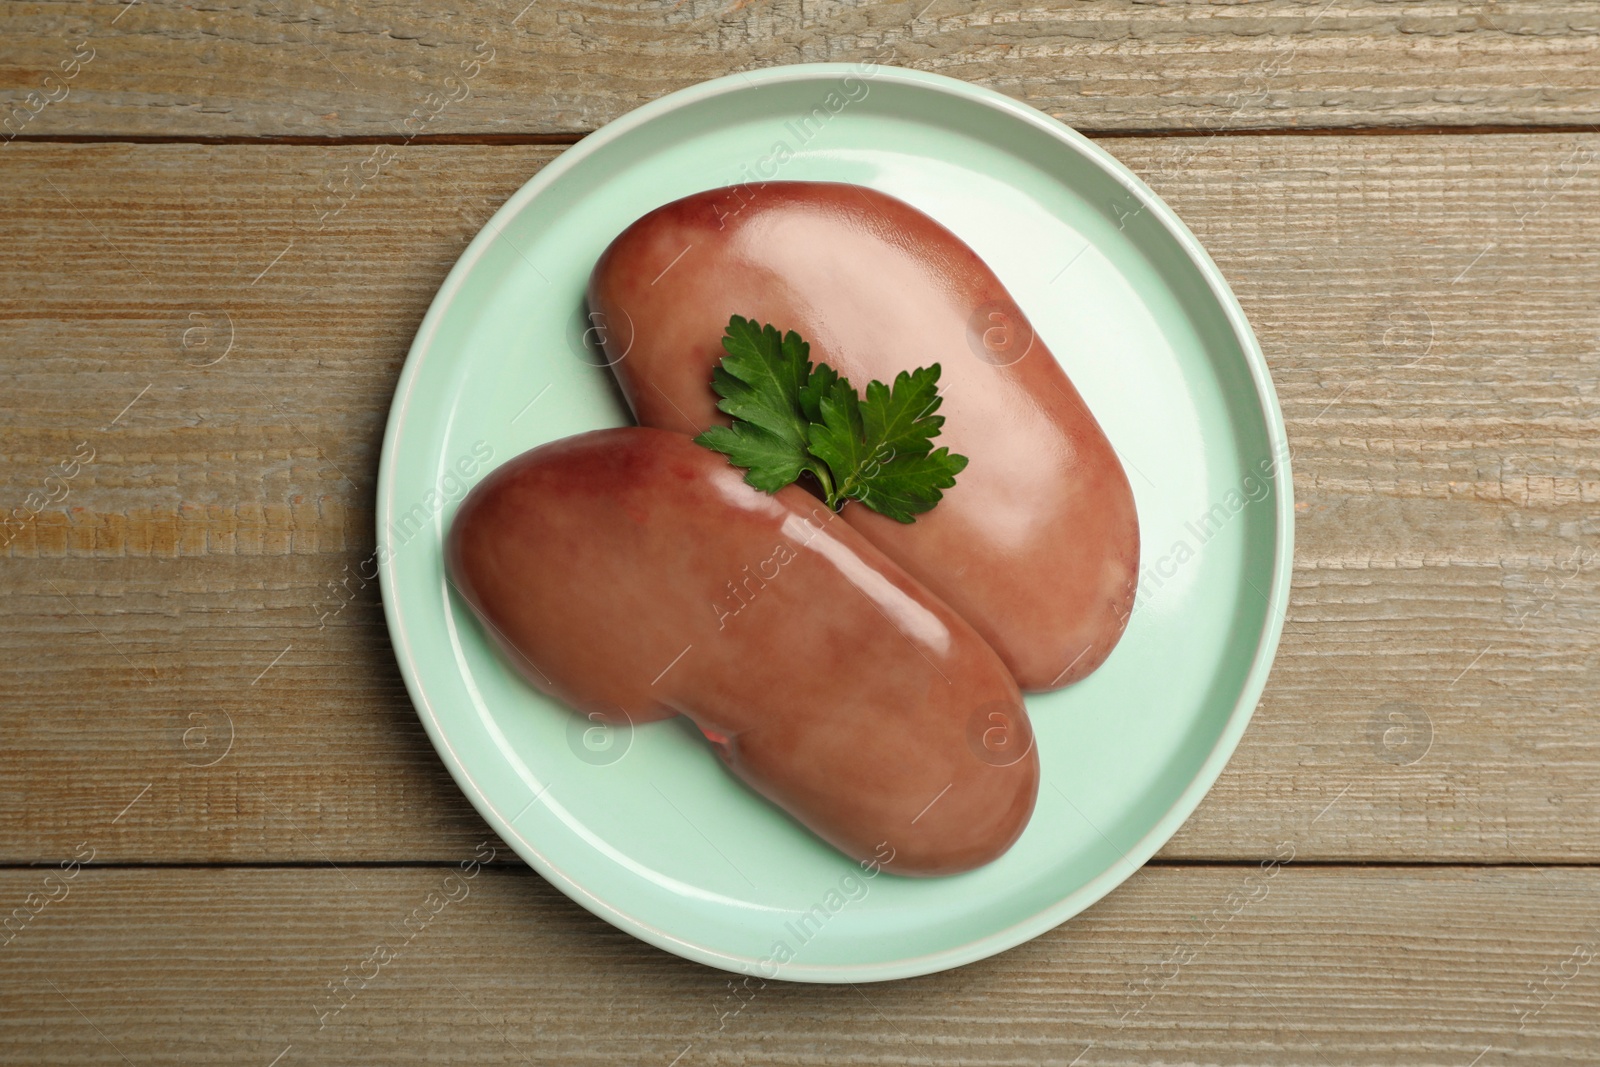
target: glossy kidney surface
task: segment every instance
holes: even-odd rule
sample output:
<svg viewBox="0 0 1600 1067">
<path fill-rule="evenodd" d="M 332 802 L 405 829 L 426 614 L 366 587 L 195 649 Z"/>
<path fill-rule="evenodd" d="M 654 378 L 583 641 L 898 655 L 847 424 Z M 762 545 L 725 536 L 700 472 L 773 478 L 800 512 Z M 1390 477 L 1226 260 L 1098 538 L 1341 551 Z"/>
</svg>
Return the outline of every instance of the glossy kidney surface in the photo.
<svg viewBox="0 0 1600 1067">
<path fill-rule="evenodd" d="M 1000 659 L 963 618 L 807 493 L 791 485 L 773 496 L 750 488 L 724 459 L 683 435 L 644 427 L 593 431 L 535 448 L 497 469 L 461 504 L 447 546 L 449 574 L 507 658 L 536 687 L 605 722 L 688 715 L 739 777 L 845 853 L 903 874 L 941 874 L 970 869 L 1003 854 L 1025 827 L 1037 792 L 1038 762 L 1020 693 Z"/>
<path fill-rule="evenodd" d="M 638 422 L 692 434 L 728 418 L 717 411 L 710 382 L 725 325 L 736 314 L 798 333 L 810 343 L 810 358 L 832 365 L 859 387 L 919 366 L 940 363 L 943 431 L 935 443 L 969 457 L 970 464 L 940 504 L 907 526 L 852 503 L 842 514 L 851 525 L 963 615 L 995 648 L 1025 690 L 1048 690 L 1081 679 L 1108 656 L 1127 624 L 1137 583 L 1139 539 L 1133 495 L 1114 449 L 1048 348 L 992 271 L 966 244 L 932 218 L 894 197 L 855 185 L 831 182 L 767 182 L 699 193 L 659 207 L 631 225 L 609 246 L 592 273 L 588 294 L 591 321 Z"/>
</svg>

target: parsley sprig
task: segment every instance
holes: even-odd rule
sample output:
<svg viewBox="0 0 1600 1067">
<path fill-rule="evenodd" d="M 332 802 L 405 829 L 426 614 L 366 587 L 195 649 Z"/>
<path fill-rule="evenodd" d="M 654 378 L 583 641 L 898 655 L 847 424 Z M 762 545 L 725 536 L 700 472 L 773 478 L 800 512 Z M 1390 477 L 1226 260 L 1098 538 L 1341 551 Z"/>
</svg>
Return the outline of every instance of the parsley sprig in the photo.
<svg viewBox="0 0 1600 1067">
<path fill-rule="evenodd" d="M 937 391 L 939 364 L 898 374 L 891 385 L 870 381 L 864 399 L 852 384 L 825 363 L 809 361 L 809 345 L 799 335 L 734 315 L 722 340 L 726 354 L 713 372 L 712 387 L 720 398 L 718 408 L 733 418 L 731 427 L 715 426 L 696 437 L 696 442 L 728 456 L 732 464 L 746 469 L 745 481 L 770 494 L 809 472 L 822 487 L 827 505 L 836 510 L 852 499 L 904 524 L 936 505 L 968 463 L 967 458 L 931 444 L 945 420 L 935 413 L 943 401 Z"/>
</svg>

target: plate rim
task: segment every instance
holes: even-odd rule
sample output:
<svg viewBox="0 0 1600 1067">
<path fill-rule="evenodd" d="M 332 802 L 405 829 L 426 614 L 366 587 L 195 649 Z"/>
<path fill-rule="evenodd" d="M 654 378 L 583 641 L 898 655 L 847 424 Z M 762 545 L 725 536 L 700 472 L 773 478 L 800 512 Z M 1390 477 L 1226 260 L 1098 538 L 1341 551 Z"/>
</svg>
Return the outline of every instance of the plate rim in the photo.
<svg viewBox="0 0 1600 1067">
<path fill-rule="evenodd" d="M 1069 894 L 1026 919 L 955 946 L 913 956 L 858 964 L 785 964 L 775 979 L 815 983 L 882 981 L 914 977 L 965 965 L 1023 944 L 1086 910 L 1143 867 L 1188 819 L 1213 786 L 1238 745 L 1260 699 L 1281 638 L 1293 569 L 1294 497 L 1286 425 L 1264 355 L 1239 302 L 1210 255 L 1179 217 L 1126 165 L 1063 122 L 995 90 L 942 75 L 870 61 L 793 64 L 729 74 L 674 91 L 613 120 L 566 149 L 514 192 L 482 227 L 445 276 L 417 330 L 396 385 L 381 448 L 375 503 L 376 555 L 386 626 L 407 691 L 433 746 L 463 794 L 501 839 L 551 884 L 592 913 L 653 946 L 706 965 L 748 975 L 762 962 L 680 938 L 616 907 L 564 872 L 495 808 L 455 750 L 421 684 L 415 656 L 396 593 L 395 555 L 387 533 L 395 505 L 396 453 L 420 370 L 438 329 L 479 260 L 511 218 L 578 163 L 640 127 L 709 98 L 787 83 L 837 79 L 853 75 L 980 103 L 1055 140 L 1118 182 L 1173 238 L 1204 279 L 1211 296 L 1223 312 L 1250 373 L 1272 456 L 1277 458 L 1274 557 L 1265 623 L 1231 714 L 1198 771 L 1158 820 L 1122 856 L 1129 869 L 1114 863 Z"/>
</svg>

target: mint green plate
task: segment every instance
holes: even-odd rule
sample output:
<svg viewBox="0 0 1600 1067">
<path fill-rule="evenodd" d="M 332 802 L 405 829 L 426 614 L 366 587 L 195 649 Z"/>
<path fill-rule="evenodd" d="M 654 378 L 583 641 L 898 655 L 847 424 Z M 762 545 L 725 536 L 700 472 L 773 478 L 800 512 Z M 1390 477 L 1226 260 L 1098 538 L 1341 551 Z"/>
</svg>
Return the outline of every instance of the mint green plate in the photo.
<svg viewBox="0 0 1600 1067">
<path fill-rule="evenodd" d="M 1002 95 L 943 77 L 876 65 L 803 65 L 735 75 L 678 92 L 623 117 L 568 150 L 509 199 L 456 263 L 421 325 L 396 391 L 382 456 L 377 504 L 382 588 L 393 646 L 422 721 L 455 780 L 496 832 L 547 879 L 589 910 L 651 944 L 707 964 L 770 978 L 825 982 L 886 980 L 954 967 L 1018 945 L 1074 915 L 1114 888 L 1168 840 L 1214 782 L 1243 732 L 1264 684 L 1280 631 L 1291 571 L 1292 505 L 1284 428 L 1266 366 L 1243 314 L 1216 266 L 1170 210 L 1113 157 L 1058 122 Z M 443 577 L 441 539 L 465 490 L 494 466 L 542 442 L 627 421 L 626 411 L 583 336 L 582 297 L 590 267 L 614 235 L 647 210 L 695 191 L 763 178 L 853 181 L 903 198 L 952 228 L 989 262 L 1058 356 L 1124 459 L 1140 511 L 1145 578 L 1124 640 L 1099 672 L 1065 691 L 1029 699 L 1044 776 L 1033 821 L 1010 853 L 979 871 L 920 881 L 862 870 L 737 782 L 683 720 L 605 731 L 533 692 L 499 661 Z"/>
</svg>

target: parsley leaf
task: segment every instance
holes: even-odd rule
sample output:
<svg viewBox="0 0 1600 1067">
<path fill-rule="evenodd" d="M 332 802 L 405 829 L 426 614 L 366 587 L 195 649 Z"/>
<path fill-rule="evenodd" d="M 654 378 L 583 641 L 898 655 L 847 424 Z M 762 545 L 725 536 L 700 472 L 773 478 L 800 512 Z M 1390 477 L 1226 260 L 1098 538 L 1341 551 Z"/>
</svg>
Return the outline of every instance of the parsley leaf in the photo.
<svg viewBox="0 0 1600 1067">
<path fill-rule="evenodd" d="M 808 424 L 821 421 L 820 405 L 822 400 L 834 387 L 835 383 L 841 380 L 837 372 L 830 366 L 824 363 L 819 363 L 814 366 L 807 383 L 799 392 L 799 401 L 802 413 Z"/>
<path fill-rule="evenodd" d="M 793 331 L 782 337 L 772 325 L 762 326 L 736 315 L 730 319 L 722 345 L 727 353 L 713 373 L 713 388 L 719 396 L 718 409 L 733 417 L 732 427 L 715 426 L 695 438 L 698 443 L 728 455 L 733 464 L 747 469 L 746 482 L 770 494 L 797 479 L 801 472 L 816 465 L 807 448 L 809 422 L 801 406 L 800 392 L 813 377 L 808 345 Z"/>
<path fill-rule="evenodd" d="M 904 524 L 936 505 L 968 463 L 967 458 L 931 445 L 943 426 L 944 417 L 933 414 L 943 402 L 937 391 L 939 364 L 898 374 L 892 385 L 870 381 L 864 401 L 851 383 L 826 364 L 809 362 L 809 345 L 792 331 L 781 337 L 775 327 L 732 316 L 723 343 L 727 354 L 712 374 L 719 409 L 734 417 L 732 427 L 713 427 L 696 438 L 697 443 L 728 455 L 732 464 L 746 468 L 746 482 L 771 493 L 810 471 L 821 485 L 828 505 L 836 510 L 851 498 Z"/>
<path fill-rule="evenodd" d="M 941 431 L 944 418 L 933 414 L 943 403 L 936 388 L 941 371 L 939 364 L 909 372 L 903 371 L 895 378 L 892 388 L 879 381 L 868 383 L 862 414 L 865 432 L 883 446 L 899 453 L 925 453 L 931 449 L 931 439 Z"/>
<path fill-rule="evenodd" d="M 822 423 L 810 426 L 809 449 L 829 466 L 836 479 L 830 506 L 852 498 L 901 523 L 913 523 L 915 515 L 935 507 L 967 464 L 967 457 L 950 453 L 947 448 L 932 449 L 931 438 L 939 433 L 944 419 L 931 413 L 942 404 L 936 388 L 941 368 L 937 365 L 898 374 L 892 387 L 875 380 L 868 385 L 864 402 L 843 378 L 820 403 Z"/>
</svg>

